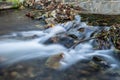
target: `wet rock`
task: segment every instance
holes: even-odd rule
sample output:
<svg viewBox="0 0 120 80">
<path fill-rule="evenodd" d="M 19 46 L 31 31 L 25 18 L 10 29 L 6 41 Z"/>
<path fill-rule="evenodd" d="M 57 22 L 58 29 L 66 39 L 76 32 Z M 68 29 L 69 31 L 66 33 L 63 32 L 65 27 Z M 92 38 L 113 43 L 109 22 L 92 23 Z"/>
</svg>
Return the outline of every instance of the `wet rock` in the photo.
<svg viewBox="0 0 120 80">
<path fill-rule="evenodd" d="M 60 44 L 68 48 L 69 48 L 74 45 L 74 39 L 71 39 L 73 38 L 62 36 L 64 37 L 57 36 L 55 37 L 53 37 L 49 39 L 45 42 L 43 43 L 47 45 L 50 44 L 54 44 L 52 43 L 56 44 Z"/>
<path fill-rule="evenodd" d="M 57 69 L 59 69 L 61 65 L 60 62 L 63 58 L 64 57 L 64 53 L 61 53 L 54 55 L 48 58 L 45 64 L 48 68 Z"/>
<path fill-rule="evenodd" d="M 92 61 L 91 60 L 90 64 L 93 68 L 100 69 L 106 69 L 110 68 L 110 64 L 102 58 L 98 56 L 93 56 Z"/>
<path fill-rule="evenodd" d="M 85 28 L 79 28 L 78 31 L 80 32 L 84 32 L 85 30 Z"/>
<path fill-rule="evenodd" d="M 12 71 L 10 75 L 12 76 L 10 77 L 16 78 L 20 78 L 21 77 L 19 73 L 15 71 Z"/>
<path fill-rule="evenodd" d="M 79 38 L 77 36 L 73 34 L 69 34 L 68 36 L 72 38 L 77 40 Z"/>
<path fill-rule="evenodd" d="M 98 62 L 99 62 L 103 61 L 103 59 L 97 56 L 93 56 L 92 59 L 93 61 Z"/>
</svg>

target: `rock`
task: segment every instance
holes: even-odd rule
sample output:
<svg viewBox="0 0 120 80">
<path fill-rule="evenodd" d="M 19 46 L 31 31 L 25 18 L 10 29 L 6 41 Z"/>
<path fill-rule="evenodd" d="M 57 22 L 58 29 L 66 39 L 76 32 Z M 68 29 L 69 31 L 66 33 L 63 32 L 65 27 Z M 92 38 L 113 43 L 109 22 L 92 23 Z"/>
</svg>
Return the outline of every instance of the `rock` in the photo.
<svg viewBox="0 0 120 80">
<path fill-rule="evenodd" d="M 71 39 L 73 38 L 62 36 L 64 37 L 57 36 L 55 37 L 53 37 L 49 39 L 45 42 L 43 43 L 45 44 L 49 45 L 47 44 L 54 44 L 52 43 L 56 44 L 60 44 L 63 45 L 68 48 L 72 47 L 74 44 L 74 39 Z"/>
<path fill-rule="evenodd" d="M 57 23 L 54 18 L 48 18 L 44 20 L 47 22 L 45 23 L 50 24 L 57 24 Z"/>
<path fill-rule="evenodd" d="M 25 8 L 22 4 L 19 8 L 20 10 L 25 9 Z"/>
<path fill-rule="evenodd" d="M 110 68 L 110 64 L 102 58 L 98 56 L 93 56 L 92 61 L 91 59 L 90 64 L 93 68 L 98 69 L 104 69 L 102 70 Z"/>
<path fill-rule="evenodd" d="M 13 77 L 17 77 L 19 75 L 18 72 L 14 71 L 12 72 L 11 73 L 12 78 Z"/>
<path fill-rule="evenodd" d="M 79 38 L 77 36 L 73 34 L 69 34 L 68 36 L 72 38 L 77 40 Z"/>
<path fill-rule="evenodd" d="M 60 68 L 61 65 L 60 62 L 63 58 L 64 57 L 64 53 L 60 53 L 49 57 L 46 62 L 45 65 L 49 68 L 56 69 Z"/>
<path fill-rule="evenodd" d="M 80 32 L 84 32 L 85 30 L 85 28 L 79 28 L 78 31 Z"/>
<path fill-rule="evenodd" d="M 32 8 L 35 2 L 35 0 L 24 0 L 23 3 L 23 4 L 25 7 L 29 7 L 30 8 L 31 6 Z"/>
<path fill-rule="evenodd" d="M 93 56 L 92 60 L 96 62 L 104 61 L 103 60 L 103 59 L 97 56 Z"/>
<path fill-rule="evenodd" d="M 54 10 L 51 12 L 51 16 L 54 18 L 56 18 L 57 12 L 56 14 L 56 10 Z"/>
</svg>

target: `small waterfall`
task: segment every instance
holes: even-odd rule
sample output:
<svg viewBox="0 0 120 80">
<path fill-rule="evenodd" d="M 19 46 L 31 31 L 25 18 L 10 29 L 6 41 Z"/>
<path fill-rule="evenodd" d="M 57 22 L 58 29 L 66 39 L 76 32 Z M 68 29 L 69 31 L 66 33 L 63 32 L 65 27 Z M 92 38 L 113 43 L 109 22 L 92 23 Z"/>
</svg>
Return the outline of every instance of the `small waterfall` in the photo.
<svg viewBox="0 0 120 80">
<path fill-rule="evenodd" d="M 57 35 L 58 34 L 66 34 L 67 32 L 68 31 L 69 33 L 74 32 L 79 36 L 81 36 L 81 34 L 78 34 L 76 30 L 77 29 L 75 29 L 71 31 L 70 29 L 72 26 L 74 21 L 72 22 L 73 21 L 62 24 L 59 24 L 54 27 L 50 28 L 46 30 L 40 31 L 32 31 L 14 32 L 6 35 L 0 36 L 0 57 L 2 57 L 4 58 L 2 62 L 1 61 L 1 65 L 10 64 L 24 60 L 32 59 L 36 58 L 40 58 L 42 59 L 59 53 L 62 52 L 64 53 L 64 58 L 61 62 L 62 66 L 60 67 L 65 68 L 66 68 L 79 61 L 84 59 L 88 59 L 93 56 L 99 56 L 106 57 L 104 58 L 112 64 L 110 65 L 114 65 L 118 66 L 118 64 L 117 60 L 113 57 L 112 58 L 113 50 L 114 49 L 104 50 L 94 50 L 91 42 L 92 42 L 91 40 L 87 42 L 83 43 L 80 44 L 75 47 L 75 49 L 69 48 L 67 48 L 60 44 L 52 44 L 48 45 L 42 44 L 50 38 Z M 83 32 L 82 35 L 85 34 L 87 39 L 90 35 L 91 33 L 91 30 L 95 31 L 100 29 L 98 27 L 88 26 L 86 23 L 78 21 L 80 22 L 76 24 L 79 24 L 79 27 L 77 28 L 87 28 L 87 29 L 84 34 Z M 69 29 L 69 32 L 68 30 Z"/>
</svg>

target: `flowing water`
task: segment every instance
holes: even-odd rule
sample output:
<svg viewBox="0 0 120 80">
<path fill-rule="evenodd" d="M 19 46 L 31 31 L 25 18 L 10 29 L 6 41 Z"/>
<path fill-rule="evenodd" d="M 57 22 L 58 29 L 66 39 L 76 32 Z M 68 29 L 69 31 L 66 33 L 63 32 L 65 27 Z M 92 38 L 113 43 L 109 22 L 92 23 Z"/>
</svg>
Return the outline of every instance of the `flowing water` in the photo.
<svg viewBox="0 0 120 80">
<path fill-rule="evenodd" d="M 50 45 L 45 44 L 43 44 L 51 38 L 58 35 L 72 34 L 76 34 L 80 38 L 84 35 L 85 35 L 85 39 L 88 39 L 93 32 L 100 29 L 100 27 L 98 26 L 88 26 L 85 22 L 81 22 L 79 16 L 76 16 L 76 20 L 62 24 L 55 25 L 54 27 L 45 30 L 41 30 L 37 31 L 36 30 L 32 31 L 27 31 L 13 32 L 5 35 L 1 35 L 0 38 L 0 58 L 1 56 L 0 66 L 4 66 L 16 64 L 20 62 L 24 62 L 25 61 L 34 59 L 38 58 L 42 60 L 43 58 L 43 60 L 47 58 L 56 54 L 63 53 L 64 53 L 64 57 L 60 62 L 61 65 L 59 69 L 61 70 L 65 70 L 69 68 L 74 65 L 83 60 L 89 60 L 94 56 L 99 56 L 105 59 L 105 61 L 109 63 L 110 69 L 111 70 L 117 69 L 119 70 L 120 65 L 119 60 L 114 57 L 113 55 L 115 54 L 113 45 L 110 48 L 110 49 L 97 50 L 93 49 L 93 40 L 91 40 L 81 43 L 74 48 L 67 48 L 63 45 L 58 43 L 48 44 Z M 85 28 L 85 31 L 81 33 L 75 30 L 79 28 Z M 71 29 L 69 29 L 73 26 L 74 22 L 75 24 L 79 24 L 77 28 Z M 46 79 L 49 80 L 57 80 L 55 79 Z M 41 79 L 34 79 L 37 80 L 43 80 Z M 69 80 L 67 79 L 62 79 L 65 80 Z M 87 79 L 82 79 L 85 80 L 89 80 Z M 43 65 L 45 64 L 41 64 L 39 65 Z M 77 80 L 79 79 L 75 79 L 73 80 Z M 120 79 L 116 79 L 114 80 L 118 80 Z M 109 29 L 108 26 L 107 29 Z M 20 79 L 15 79 L 18 80 Z M 97 80 L 99 80 L 98 78 Z"/>
<path fill-rule="evenodd" d="M 70 26 L 65 27 L 62 25 L 56 25 L 55 27 L 42 31 L 32 31 L 14 32 L 10 34 L 2 36 L 1 35 L 0 48 L 0 55 L 6 58 L 5 62 L 3 62 L 3 64 L 7 64 L 19 61 L 26 59 L 36 58 L 37 57 L 41 58 L 50 56 L 58 53 L 63 52 L 65 55 L 64 60 L 68 63 L 63 64 L 63 66 L 67 66 L 73 64 L 78 61 L 84 59 L 86 59 L 91 56 L 95 55 L 99 55 L 104 57 L 110 61 L 111 63 L 111 65 L 116 65 L 117 68 L 118 64 L 116 60 L 111 56 L 113 54 L 113 50 L 112 48 L 109 50 L 93 50 L 92 44 L 92 40 L 86 43 L 79 44 L 75 49 L 69 49 L 69 50 L 63 46 L 59 44 L 46 45 L 42 44 L 50 38 L 56 35 L 56 34 L 63 33 L 67 31 L 67 27 L 69 27 Z M 83 23 L 80 27 L 90 27 Z M 90 36 L 90 32 L 86 35 L 89 36 Z M 68 23 L 67 23 L 65 24 L 70 24 Z M 35 40 L 34 38 L 35 36 Z"/>
</svg>

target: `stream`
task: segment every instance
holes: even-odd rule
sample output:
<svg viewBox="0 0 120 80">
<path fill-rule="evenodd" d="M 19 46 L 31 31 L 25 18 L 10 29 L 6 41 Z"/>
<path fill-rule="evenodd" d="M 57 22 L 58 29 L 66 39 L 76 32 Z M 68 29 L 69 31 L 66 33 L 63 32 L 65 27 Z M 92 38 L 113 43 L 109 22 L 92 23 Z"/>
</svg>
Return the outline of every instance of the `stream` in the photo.
<svg viewBox="0 0 120 80">
<path fill-rule="evenodd" d="M 91 40 L 86 43 L 82 43 L 78 45 L 77 45 L 75 49 L 71 49 L 71 48 L 68 49 L 62 45 L 58 44 L 54 44 L 46 45 L 42 44 L 52 37 L 57 35 L 58 34 L 63 33 L 63 34 L 67 32 L 67 27 L 70 27 L 66 24 L 70 24 L 69 22 L 65 24 L 67 26 L 57 25 L 55 27 L 47 29 L 48 30 L 40 31 L 30 31 L 16 32 L 6 35 L 1 36 L 0 44 L 0 54 L 1 56 L 6 58 L 5 62 L 2 63 L 5 64 L 10 64 L 16 62 L 18 62 L 24 60 L 36 58 L 42 58 L 46 57 L 62 52 L 65 54 L 64 59 L 64 60 L 66 63 L 63 62 L 62 67 L 67 67 L 83 59 L 87 59 L 92 56 L 98 55 L 103 57 L 111 63 L 111 67 L 119 67 L 119 62 L 114 58 L 112 56 L 114 53 L 114 49 L 104 50 L 94 50 L 92 44 L 92 40 Z M 85 28 L 83 27 L 90 29 L 89 26 L 84 23 L 78 27 L 82 28 L 80 27 Z M 90 35 L 90 30 L 89 32 L 85 31 L 86 37 L 89 37 Z M 75 32 L 69 31 L 76 34 L 78 34 Z M 78 36 L 83 36 L 83 34 L 82 34 Z"/>
<path fill-rule="evenodd" d="M 115 51 L 113 46 L 107 49 L 98 50 L 94 49 L 94 39 L 89 40 L 79 44 L 74 48 L 71 47 L 75 44 L 75 39 L 67 36 L 73 34 L 77 35 L 78 41 L 84 39 L 89 39 L 92 33 L 96 31 L 98 31 L 102 29 L 109 29 L 109 26 L 102 27 L 102 28 L 98 26 L 88 26 L 85 22 L 81 22 L 81 17 L 77 15 L 75 20 L 65 23 L 56 25 L 53 27 L 43 30 L 36 30 L 22 31 L 18 31 L 10 32 L 6 34 L 0 36 L 0 80 L 119 80 L 120 78 L 120 66 L 119 59 L 116 58 Z M 63 58 L 60 62 L 60 67 L 56 70 L 49 68 L 48 69 L 45 65 L 46 59 L 57 54 L 62 53 L 60 52 L 64 53 L 64 57 Z M 95 62 L 91 60 L 97 57 L 101 57 L 99 58 L 102 59 L 102 63 L 100 62 L 95 63 Z M 78 29 L 84 29 L 81 33 Z"/>
</svg>

